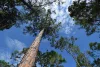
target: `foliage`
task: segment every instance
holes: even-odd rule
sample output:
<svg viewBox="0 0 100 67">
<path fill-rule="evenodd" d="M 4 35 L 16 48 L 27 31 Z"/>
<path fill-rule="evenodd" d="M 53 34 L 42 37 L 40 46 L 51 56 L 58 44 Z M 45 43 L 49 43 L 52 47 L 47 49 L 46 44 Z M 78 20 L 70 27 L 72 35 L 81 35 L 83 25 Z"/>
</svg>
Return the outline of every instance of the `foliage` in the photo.
<svg viewBox="0 0 100 67">
<path fill-rule="evenodd" d="M 20 19 L 20 14 L 18 10 L 17 8 L 16 10 L 16 2 L 13 0 L 0 0 L 0 30 L 9 29 L 11 27 L 16 24 L 16 19 L 17 21 L 19 17 Z"/>
<path fill-rule="evenodd" d="M 84 53 L 80 53 L 77 57 L 77 60 L 79 64 L 77 64 L 77 67 L 92 67 L 92 66 L 89 60 L 85 55 Z"/>
<path fill-rule="evenodd" d="M 73 37 L 73 36 L 70 38 L 66 38 L 62 37 L 58 39 L 55 43 L 54 43 L 51 45 L 57 49 L 64 50 L 65 50 L 72 56 L 75 61 L 77 65 L 77 67 L 92 67 L 90 63 L 89 58 L 88 60 L 84 53 L 82 53 L 77 45 L 75 45 L 75 41 L 78 39 Z"/>
<path fill-rule="evenodd" d="M 22 24 L 26 24 L 26 28 L 25 26 L 24 31 L 25 34 L 28 33 L 35 36 L 43 29 L 45 29 L 45 31 L 43 35 L 43 38 L 48 38 L 49 40 L 52 39 L 53 36 L 54 39 L 58 37 L 58 34 L 57 33 L 60 28 L 60 24 L 62 23 L 54 23 L 57 21 L 51 18 L 51 10 L 49 9 L 46 11 L 44 7 L 47 6 L 51 6 L 49 5 L 55 2 L 57 2 L 56 0 L 51 2 L 52 1 L 47 0 L 46 2 L 45 0 L 42 2 L 37 1 L 39 0 L 35 1 L 37 0 L 31 2 L 31 0 L 25 1 L 27 0 L 13 0 L 15 1 L 11 0 L 1 0 L 0 3 L 1 3 L 0 6 L 1 4 L 0 11 L 0 17 L 1 15 L 0 22 L 0 30 L 8 29 L 12 27 L 14 25 L 18 27 Z M 58 2 L 60 2 L 59 0 Z M 6 6 L 6 10 L 5 8 Z"/>
<path fill-rule="evenodd" d="M 84 28 L 86 31 L 88 36 L 89 35 L 90 35 L 94 33 L 95 32 L 100 32 L 100 26 L 99 28 L 100 22 L 100 0 L 89 0 L 91 1 L 87 0 L 81 0 L 83 1 L 79 0 L 76 0 L 76 2 L 75 0 L 71 6 L 70 5 L 68 9 L 70 13 L 70 16 L 73 17 L 77 25 L 78 24 L 82 27 L 80 28 Z M 90 56 L 94 59 L 93 62 L 94 63 L 91 63 L 93 67 L 99 67 L 100 66 L 99 62 L 100 64 L 100 55 L 99 57 L 100 53 L 99 55 L 100 51 L 99 52 L 100 48 L 100 43 L 94 42 L 93 44 L 92 41 L 89 45 L 90 46 L 90 50 L 88 51 L 87 51 Z"/>
<path fill-rule="evenodd" d="M 100 32 L 100 26 L 99 28 L 100 22 L 99 18 L 100 20 L 100 0 L 89 0 L 91 1 L 85 0 L 80 1 L 82 0 L 76 0 L 76 2 L 75 0 L 71 6 L 70 5 L 68 9 L 70 13 L 70 16 L 73 17 L 76 22 L 76 24 L 78 24 L 82 27 L 80 28 L 84 28 L 86 31 L 88 36 L 89 35 L 90 35 L 94 33 L 95 32 Z"/>
<path fill-rule="evenodd" d="M 60 23 L 56 24 L 55 25 L 55 21 L 51 18 L 51 13 L 49 9 L 47 13 L 43 13 L 46 11 L 44 9 L 43 12 L 41 10 L 43 9 L 39 10 L 40 12 L 37 11 L 37 13 L 34 13 L 36 14 L 34 17 L 34 14 L 30 16 L 26 18 L 29 18 L 30 24 L 29 22 L 28 27 L 27 25 L 25 30 L 24 28 L 24 33 L 29 33 L 33 35 L 37 35 L 43 28 L 45 31 L 43 35 L 43 39 L 44 38 L 57 37 L 57 33 L 60 28 Z M 31 20 L 31 21 L 30 22 L 30 20 Z"/>
<path fill-rule="evenodd" d="M 52 50 L 53 51 L 48 52 L 48 51 L 44 53 L 43 53 L 40 51 L 38 51 L 38 54 L 36 58 L 35 65 L 32 66 L 35 67 L 36 67 L 36 63 L 40 63 L 38 64 L 42 66 L 40 67 L 63 67 L 62 63 L 65 63 L 66 61 L 61 55 L 56 52 Z M 11 58 L 12 60 L 17 61 L 16 64 L 18 61 L 18 59 L 22 58 L 22 55 L 26 53 L 26 51 L 30 48 L 24 48 L 23 51 L 20 52 L 16 51 L 13 52 Z"/>
<path fill-rule="evenodd" d="M 23 24 L 27 23 L 28 25 L 28 22 L 32 20 L 32 21 L 29 25 L 34 22 L 37 21 L 35 22 L 39 24 L 40 21 L 44 21 L 40 19 L 44 16 L 46 16 L 45 12 L 46 14 L 46 11 L 44 9 L 45 6 L 49 6 L 53 3 L 56 2 L 60 3 L 60 1 L 56 0 L 52 1 L 48 0 L 41 0 L 43 1 L 37 0 L 32 1 L 34 0 L 0 0 L 0 30 L 3 30 L 8 29 L 12 27 L 14 25 L 18 27 L 22 24 L 25 23 Z M 35 25 L 34 23 L 33 27 Z"/>
<path fill-rule="evenodd" d="M 99 67 L 100 65 L 100 43 L 94 42 L 92 42 L 88 45 L 90 45 L 90 50 L 86 52 L 90 55 L 89 56 L 93 58 L 93 62 L 91 63 L 93 66 L 94 67 Z"/>
<path fill-rule="evenodd" d="M 28 0 L 27 2 L 26 0 L 22 0 L 20 1 L 20 0 L 14 0 L 14 1 L 12 0 L 5 1 L 5 2 L 4 1 L 1 1 L 1 3 L 4 2 L 4 4 L 3 4 L 4 6 L 2 6 L 4 8 L 5 7 L 5 3 L 7 2 L 8 5 L 7 6 L 9 10 L 6 11 L 8 12 L 9 15 L 9 11 L 11 11 L 11 10 L 14 11 L 13 8 L 9 8 L 9 5 L 11 5 L 11 3 L 13 3 L 14 7 L 17 11 L 12 13 L 16 13 L 16 15 L 12 14 L 10 14 L 15 16 L 11 16 L 12 18 L 6 20 L 6 21 L 9 21 L 7 26 L 5 26 L 7 23 L 5 22 L 5 25 L 3 21 L 0 25 L 3 25 L 1 26 L 1 30 L 7 29 L 10 28 L 11 26 L 13 26 L 13 25 L 18 25 L 19 26 L 20 24 L 22 24 L 22 23 L 27 23 L 25 28 L 25 26 L 24 33 L 28 33 L 33 35 L 35 36 L 43 29 L 46 31 L 43 33 L 43 36 L 42 36 L 43 38 L 48 38 L 48 39 L 57 38 L 58 35 L 57 33 L 60 28 L 60 23 L 57 24 L 57 23 L 55 23 L 56 21 L 54 19 L 51 18 L 51 10 L 50 9 L 47 11 L 45 10 L 45 8 L 43 7 L 43 4 L 44 2 L 43 2 L 41 6 L 40 5 L 41 3 L 38 2 L 38 1 L 35 0 L 35 2 L 31 2 L 32 0 Z M 17 58 L 19 58 L 20 54 L 18 54 L 19 52 L 15 52 L 14 54 L 12 54 L 14 56 L 14 54 L 16 55 L 17 54 Z M 5 21 L 5 18 L 6 18 L 6 14 L 4 14 L 5 15 L 4 17 L 2 17 L 4 20 Z M 20 11 L 19 7 L 21 7 L 21 9 L 23 9 L 23 11 L 22 12 Z M 21 20 L 22 22 L 20 22 L 20 20 L 15 17 L 21 18 Z M 49 1 L 46 2 L 51 3 Z M 3 8 L 1 12 L 3 12 Z M 11 57 L 11 58 L 15 58 L 15 57 Z M 19 13 L 22 13 L 19 15 Z M 38 5 L 38 3 L 40 4 Z M 6 10 L 4 10 L 5 12 Z M 18 14 L 17 12 L 19 12 Z M 1 15 L 3 15 L 3 13 Z M 12 21 L 14 19 L 14 21 Z M 11 21 L 9 21 L 10 19 Z M 11 24 L 10 22 L 12 22 Z M 9 26 L 8 28 L 7 26 Z M 15 61 L 16 59 L 14 59 Z M 10 26 L 9 23 L 10 23 Z M 2 19 L 1 20 L 2 21 Z M 52 2 L 53 3 L 53 2 Z M 12 6 L 11 6 L 12 7 Z"/>
<path fill-rule="evenodd" d="M 11 65 L 3 60 L 0 60 L 0 67 L 10 67 Z"/>
<path fill-rule="evenodd" d="M 62 57 L 62 56 L 57 53 L 58 52 L 52 51 L 48 52 L 48 51 L 45 53 L 43 53 L 39 51 L 38 56 L 38 61 L 39 59 L 38 63 L 42 66 L 40 67 L 63 67 L 63 65 L 60 65 L 65 62 L 67 61 L 63 58 Z"/>
<path fill-rule="evenodd" d="M 73 36 L 70 38 L 62 37 L 62 35 L 59 39 L 51 43 L 52 45 L 52 47 L 59 48 L 57 49 L 63 50 L 67 48 L 69 48 L 70 49 L 74 44 L 77 39 L 78 38 L 74 38 Z"/>
</svg>

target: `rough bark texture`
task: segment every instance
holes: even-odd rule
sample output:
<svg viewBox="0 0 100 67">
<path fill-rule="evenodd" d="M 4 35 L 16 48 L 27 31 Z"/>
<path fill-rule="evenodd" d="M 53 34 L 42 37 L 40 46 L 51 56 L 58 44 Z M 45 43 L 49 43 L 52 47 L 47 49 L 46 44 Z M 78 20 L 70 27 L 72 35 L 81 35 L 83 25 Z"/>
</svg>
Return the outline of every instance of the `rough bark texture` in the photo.
<svg viewBox="0 0 100 67">
<path fill-rule="evenodd" d="M 40 31 L 40 32 L 32 44 L 29 49 L 24 56 L 21 61 L 19 65 L 17 66 L 20 67 L 32 67 L 35 62 L 38 50 L 41 39 L 44 31 L 44 29 Z"/>
</svg>

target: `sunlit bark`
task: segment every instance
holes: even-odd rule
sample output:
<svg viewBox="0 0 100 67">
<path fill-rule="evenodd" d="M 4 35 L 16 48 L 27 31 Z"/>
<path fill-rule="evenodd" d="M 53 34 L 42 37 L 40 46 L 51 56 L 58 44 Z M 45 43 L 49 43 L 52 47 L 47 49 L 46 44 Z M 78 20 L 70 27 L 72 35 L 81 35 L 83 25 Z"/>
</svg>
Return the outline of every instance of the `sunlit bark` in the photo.
<svg viewBox="0 0 100 67">
<path fill-rule="evenodd" d="M 38 50 L 40 43 L 44 30 L 45 29 L 41 30 L 40 32 L 32 44 L 29 49 L 24 56 L 18 66 L 19 67 L 32 67 L 33 65 L 34 63 L 35 65 L 35 62 Z"/>
</svg>

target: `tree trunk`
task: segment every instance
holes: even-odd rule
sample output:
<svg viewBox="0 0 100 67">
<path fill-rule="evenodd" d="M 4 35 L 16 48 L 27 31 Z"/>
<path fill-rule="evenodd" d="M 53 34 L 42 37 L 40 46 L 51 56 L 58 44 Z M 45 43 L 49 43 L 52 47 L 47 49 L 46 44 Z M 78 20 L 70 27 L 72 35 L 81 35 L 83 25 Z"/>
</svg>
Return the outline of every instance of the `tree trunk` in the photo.
<svg viewBox="0 0 100 67">
<path fill-rule="evenodd" d="M 35 62 L 38 50 L 41 39 L 44 31 L 44 30 L 43 28 L 35 39 L 34 41 L 24 56 L 18 66 L 19 67 L 32 67 L 33 65 L 34 63 L 35 65 Z"/>
</svg>

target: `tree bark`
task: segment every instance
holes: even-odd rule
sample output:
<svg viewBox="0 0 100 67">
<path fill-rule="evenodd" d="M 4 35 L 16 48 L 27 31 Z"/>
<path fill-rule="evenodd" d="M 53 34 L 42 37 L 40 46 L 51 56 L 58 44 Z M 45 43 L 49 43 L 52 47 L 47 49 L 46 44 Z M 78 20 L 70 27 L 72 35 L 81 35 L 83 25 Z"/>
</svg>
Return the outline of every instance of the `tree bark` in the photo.
<svg viewBox="0 0 100 67">
<path fill-rule="evenodd" d="M 32 67 L 33 65 L 34 63 L 35 65 L 35 62 L 38 50 L 42 36 L 44 32 L 44 30 L 43 28 L 35 39 L 34 41 L 24 56 L 18 66 L 19 67 Z"/>
</svg>

